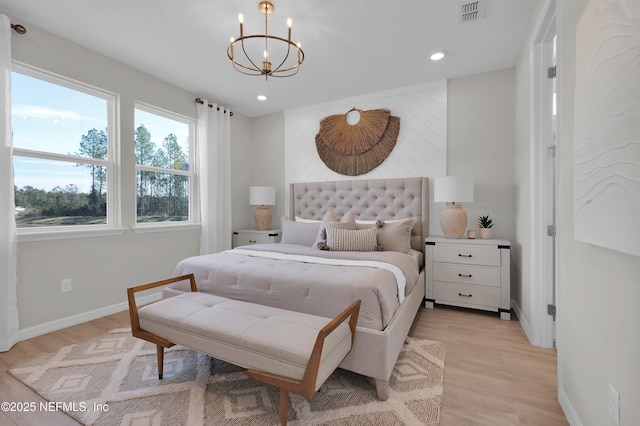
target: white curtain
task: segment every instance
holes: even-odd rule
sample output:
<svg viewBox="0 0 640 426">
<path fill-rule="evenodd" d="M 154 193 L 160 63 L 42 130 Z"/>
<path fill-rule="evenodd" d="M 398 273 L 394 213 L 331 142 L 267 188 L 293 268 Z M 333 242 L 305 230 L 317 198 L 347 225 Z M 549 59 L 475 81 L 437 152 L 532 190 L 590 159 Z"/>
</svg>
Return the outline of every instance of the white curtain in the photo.
<svg viewBox="0 0 640 426">
<path fill-rule="evenodd" d="M 17 259 L 17 235 L 15 219 L 14 186 L 12 150 L 11 109 L 11 27 L 9 17 L 0 14 L 0 145 L 0 351 L 7 351 L 17 342 L 18 326 L 17 299 L 16 293 L 17 279 L 16 271 Z"/>
<path fill-rule="evenodd" d="M 198 104 L 198 116 L 196 145 L 198 163 L 197 167 L 201 220 L 202 224 L 200 254 L 216 253 L 231 248 L 231 203 L 230 164 L 230 112 L 214 104 L 209 108 L 206 98 L 202 104 Z"/>
</svg>

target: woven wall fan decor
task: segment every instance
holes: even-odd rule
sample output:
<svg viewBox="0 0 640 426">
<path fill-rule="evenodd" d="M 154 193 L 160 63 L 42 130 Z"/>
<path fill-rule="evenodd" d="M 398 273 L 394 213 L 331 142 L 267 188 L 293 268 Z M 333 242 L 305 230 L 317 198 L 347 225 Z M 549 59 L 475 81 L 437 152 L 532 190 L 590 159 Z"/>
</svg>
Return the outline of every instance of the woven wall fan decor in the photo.
<svg viewBox="0 0 640 426">
<path fill-rule="evenodd" d="M 390 111 L 382 109 L 368 110 L 360 110 L 353 108 L 345 114 L 331 115 L 320 121 L 320 128 L 316 136 L 316 147 L 320 157 L 327 167 L 336 172 L 345 175 L 354 176 L 363 174 L 372 170 L 382 163 L 392 151 L 396 143 L 400 127 L 400 117 L 391 116 Z M 353 124 L 348 121 L 349 114 L 354 112 L 359 113 L 359 120 Z"/>
</svg>

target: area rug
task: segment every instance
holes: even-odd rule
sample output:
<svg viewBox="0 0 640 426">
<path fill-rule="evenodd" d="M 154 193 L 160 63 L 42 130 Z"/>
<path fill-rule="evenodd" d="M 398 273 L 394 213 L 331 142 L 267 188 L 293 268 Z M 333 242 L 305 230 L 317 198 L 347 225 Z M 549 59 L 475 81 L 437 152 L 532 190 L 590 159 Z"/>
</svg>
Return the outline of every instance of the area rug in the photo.
<svg viewBox="0 0 640 426">
<path fill-rule="evenodd" d="M 129 329 L 117 329 L 89 341 L 64 347 L 54 354 L 48 354 L 11 369 L 10 373 L 48 401 L 49 407 L 64 411 L 84 425 L 189 425 L 270 425 L 279 423 L 279 390 L 248 378 L 243 369 L 180 346 L 175 346 L 165 351 L 163 380 L 158 380 L 156 366 L 156 346 L 132 337 Z M 289 425 L 438 425 L 443 392 L 444 343 L 408 337 L 390 379 L 390 398 L 384 402 L 377 399 L 373 380 L 341 369 L 336 370 L 311 401 L 292 393 L 288 417 Z"/>
</svg>

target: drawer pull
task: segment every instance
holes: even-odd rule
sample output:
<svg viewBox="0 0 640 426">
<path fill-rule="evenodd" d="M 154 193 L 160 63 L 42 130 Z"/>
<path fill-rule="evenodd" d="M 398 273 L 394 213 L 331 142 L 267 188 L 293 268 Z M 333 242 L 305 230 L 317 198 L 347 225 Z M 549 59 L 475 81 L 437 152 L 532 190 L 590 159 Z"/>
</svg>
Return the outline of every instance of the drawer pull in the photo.
<svg viewBox="0 0 640 426">
<path fill-rule="evenodd" d="M 472 274 L 464 274 L 458 273 L 458 276 L 461 277 L 471 278 L 472 276 Z"/>
<path fill-rule="evenodd" d="M 249 240 L 250 245 L 251 244 L 254 244 L 258 242 L 255 240 Z"/>
<path fill-rule="evenodd" d="M 460 254 L 459 252 L 458 256 L 461 257 L 473 258 L 472 257 L 472 255 L 470 254 L 466 254 L 468 255 Z"/>
<path fill-rule="evenodd" d="M 473 296 L 470 294 L 466 294 L 458 293 L 459 296 L 463 297 L 467 297 L 471 298 Z"/>
</svg>

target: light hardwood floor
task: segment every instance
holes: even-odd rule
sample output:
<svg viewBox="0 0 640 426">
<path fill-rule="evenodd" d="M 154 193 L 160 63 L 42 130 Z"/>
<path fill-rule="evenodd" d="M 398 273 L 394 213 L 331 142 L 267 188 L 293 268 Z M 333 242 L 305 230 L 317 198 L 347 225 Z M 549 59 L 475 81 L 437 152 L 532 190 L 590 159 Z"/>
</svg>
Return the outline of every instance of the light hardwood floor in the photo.
<svg viewBox="0 0 640 426">
<path fill-rule="evenodd" d="M 502 321 L 493 313 L 438 306 L 433 310 L 421 308 L 410 332 L 411 336 L 440 341 L 446 344 L 444 383 L 444 395 L 441 417 L 441 426 L 472 425 L 568 425 L 557 399 L 556 354 L 554 350 L 531 347 L 514 314 L 511 321 Z M 126 311 L 103 318 L 20 342 L 8 352 L 0 354 L 0 401 L 43 401 L 40 397 L 8 374 L 7 369 L 44 352 L 54 352 L 66 345 L 86 340 L 112 329 L 129 326 L 129 318 Z M 61 412 L 0 413 L 0 425 L 78 425 L 75 421 Z"/>
<path fill-rule="evenodd" d="M 500 320 L 497 313 L 470 310 L 437 305 L 435 309 L 421 309 L 410 332 L 411 336 L 445 342 L 444 394 L 441 415 L 441 426 L 474 425 L 569 425 L 558 401 L 556 351 L 552 349 L 544 349 L 531 346 L 518 321 L 513 313 L 511 321 Z"/>
</svg>

